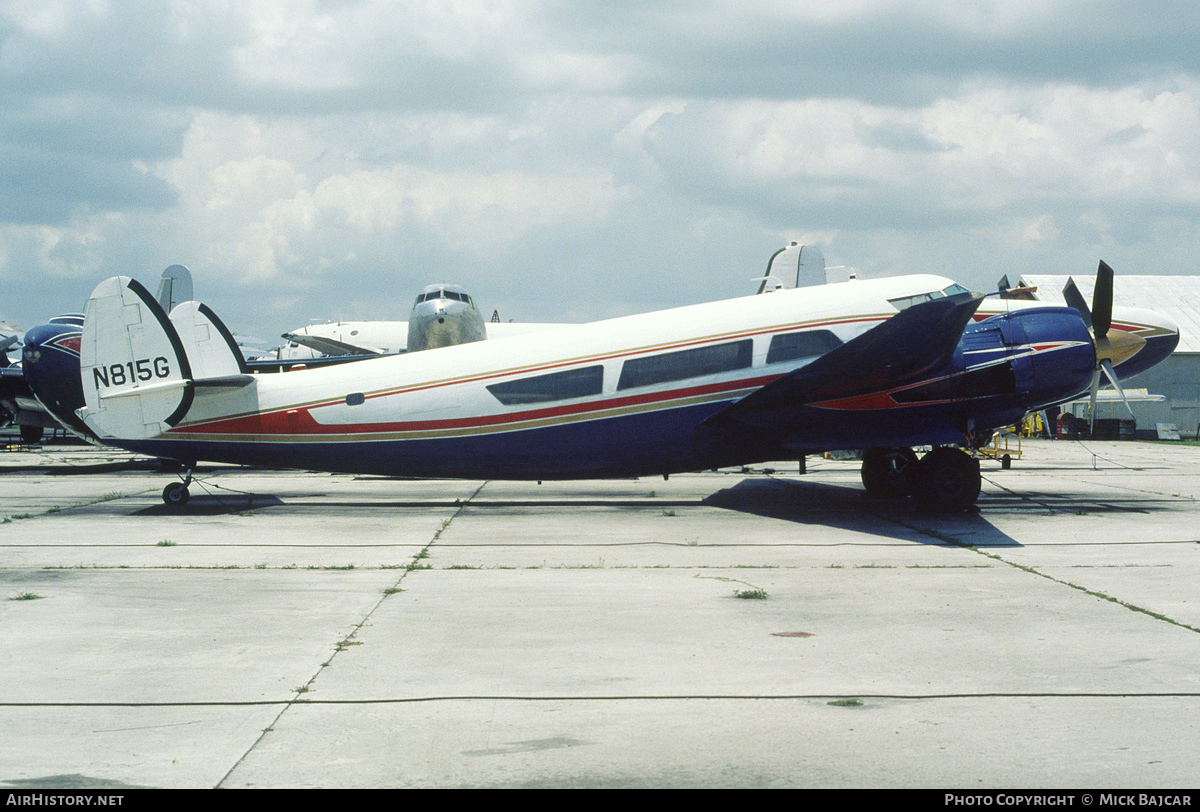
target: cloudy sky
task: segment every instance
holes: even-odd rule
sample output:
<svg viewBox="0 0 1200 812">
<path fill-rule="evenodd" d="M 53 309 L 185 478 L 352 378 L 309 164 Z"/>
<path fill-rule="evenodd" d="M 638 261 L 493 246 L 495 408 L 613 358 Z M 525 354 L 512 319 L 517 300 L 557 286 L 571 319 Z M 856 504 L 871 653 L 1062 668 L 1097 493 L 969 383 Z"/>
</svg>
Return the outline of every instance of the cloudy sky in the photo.
<svg viewBox="0 0 1200 812">
<path fill-rule="evenodd" d="M 865 277 L 932 271 L 984 290 L 1005 273 L 1092 273 L 1102 257 L 1121 273 L 1196 273 L 1200 220 L 1200 5 L 1190 0 L 1135 2 L 1068 0 L 817 0 L 388 2 L 367 0 L 0 0 L 0 316 L 25 327 L 81 306 L 96 283 L 113 274 L 132 275 L 154 289 L 163 267 L 179 262 L 192 269 L 198 294 L 237 332 L 270 337 L 318 319 L 403 319 L 421 285 L 457 281 L 506 319 L 573 322 L 751 293 L 771 254 L 790 239 L 818 245 L 831 265 L 852 265 Z"/>
</svg>

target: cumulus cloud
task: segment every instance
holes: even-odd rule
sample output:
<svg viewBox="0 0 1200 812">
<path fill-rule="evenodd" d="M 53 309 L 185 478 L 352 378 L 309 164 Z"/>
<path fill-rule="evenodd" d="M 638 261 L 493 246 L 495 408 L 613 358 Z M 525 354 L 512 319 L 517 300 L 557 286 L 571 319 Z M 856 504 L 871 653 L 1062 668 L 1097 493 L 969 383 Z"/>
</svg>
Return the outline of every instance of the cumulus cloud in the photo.
<svg viewBox="0 0 1200 812">
<path fill-rule="evenodd" d="M 110 273 L 132 273 L 150 282 L 169 263 L 191 265 L 199 293 L 239 329 L 269 333 L 315 317 L 401 317 L 412 292 L 432 280 L 458 281 L 519 318 L 587 318 L 745 293 L 772 251 L 787 239 L 818 240 L 831 263 L 853 264 L 869 275 L 933 269 L 983 288 L 1002 272 L 1092 269 L 1101 251 L 1120 269 L 1189 272 L 1200 198 L 1200 55 L 1191 43 L 1200 8 L 1174 0 L 1145 7 L 1105 0 L 988 2 L 853 0 L 788 5 L 762 0 L 588 5 L 557 0 L 404 4 L 370 0 L 234 3 L 219 0 L 10 0 L 0 5 L 0 261 L 11 318 L 31 322 L 80 305 L 94 284 Z"/>
</svg>

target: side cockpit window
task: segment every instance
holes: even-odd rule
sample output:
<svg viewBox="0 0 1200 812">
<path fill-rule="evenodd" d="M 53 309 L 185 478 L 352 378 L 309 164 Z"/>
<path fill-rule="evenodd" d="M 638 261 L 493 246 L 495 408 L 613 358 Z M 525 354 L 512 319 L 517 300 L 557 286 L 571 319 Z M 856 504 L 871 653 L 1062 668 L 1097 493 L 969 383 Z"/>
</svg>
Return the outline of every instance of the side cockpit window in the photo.
<svg viewBox="0 0 1200 812">
<path fill-rule="evenodd" d="M 956 283 L 943 289 L 915 295 L 890 299 L 888 301 L 900 311 L 922 303 L 945 297 L 971 293 L 968 289 Z"/>
<path fill-rule="evenodd" d="M 899 312 L 910 307 L 930 301 L 936 298 L 940 298 L 945 295 L 940 291 L 934 291 L 910 296 L 894 298 L 888 300 Z"/>
</svg>

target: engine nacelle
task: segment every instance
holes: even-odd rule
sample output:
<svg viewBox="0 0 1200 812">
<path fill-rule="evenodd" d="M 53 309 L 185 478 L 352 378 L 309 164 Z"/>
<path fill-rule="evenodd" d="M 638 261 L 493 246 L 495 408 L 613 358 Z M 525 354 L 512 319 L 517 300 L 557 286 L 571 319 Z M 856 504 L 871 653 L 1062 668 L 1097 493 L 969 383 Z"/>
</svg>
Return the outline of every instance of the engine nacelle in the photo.
<svg viewBox="0 0 1200 812">
<path fill-rule="evenodd" d="M 1020 310 L 992 317 L 966 328 L 958 351 L 969 374 L 977 374 L 993 366 L 1005 363 L 1012 370 L 1015 397 L 1030 410 L 1040 409 L 1069 400 L 1089 390 L 1096 366 L 1095 349 L 1089 330 L 1077 312 L 1060 306 Z"/>
</svg>

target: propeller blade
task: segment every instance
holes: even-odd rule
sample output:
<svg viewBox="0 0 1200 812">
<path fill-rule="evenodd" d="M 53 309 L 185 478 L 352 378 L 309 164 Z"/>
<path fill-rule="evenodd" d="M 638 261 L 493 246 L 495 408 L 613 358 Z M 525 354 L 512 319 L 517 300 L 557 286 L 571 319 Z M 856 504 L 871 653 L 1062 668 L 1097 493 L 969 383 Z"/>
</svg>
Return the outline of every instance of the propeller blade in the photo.
<svg viewBox="0 0 1200 812">
<path fill-rule="evenodd" d="M 1098 391 L 1101 373 L 1099 367 L 1094 373 L 1090 390 L 1089 421 L 1089 438 L 1095 438 L 1094 429 L 1097 393 Z"/>
<path fill-rule="evenodd" d="M 1065 299 L 1068 306 L 1077 310 L 1088 328 L 1092 329 L 1092 321 L 1091 310 L 1074 282 L 1073 278 L 1069 277 L 1067 282 L 1062 291 Z"/>
<path fill-rule="evenodd" d="M 1136 420 L 1136 416 L 1133 411 L 1129 401 L 1120 385 L 1118 378 L 1110 361 L 1106 359 L 1101 361 L 1101 368 L 1110 383 L 1119 395 L 1131 416 Z"/>
<path fill-rule="evenodd" d="M 1091 314 L 1092 324 L 1096 338 L 1102 338 L 1106 336 L 1111 325 L 1113 301 L 1113 284 L 1114 272 L 1104 261 L 1100 261 L 1095 284 Z"/>
</svg>

